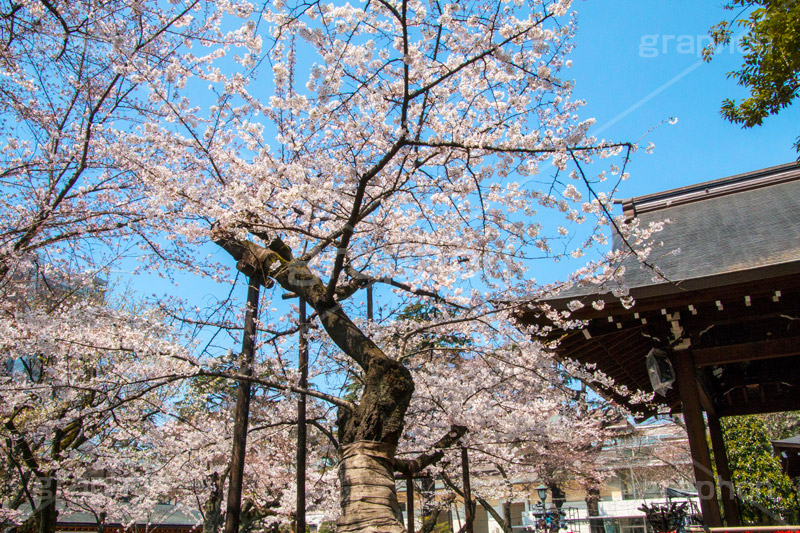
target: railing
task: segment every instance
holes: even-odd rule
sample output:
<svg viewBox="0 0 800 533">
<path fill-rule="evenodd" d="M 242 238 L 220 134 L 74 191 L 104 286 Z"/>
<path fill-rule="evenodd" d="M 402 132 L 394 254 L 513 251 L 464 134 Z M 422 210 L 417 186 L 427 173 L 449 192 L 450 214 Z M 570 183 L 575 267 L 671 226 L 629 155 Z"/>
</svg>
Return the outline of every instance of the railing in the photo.
<svg viewBox="0 0 800 533">
<path fill-rule="evenodd" d="M 712 533 L 795 533 L 800 533 L 800 525 L 780 525 L 776 526 L 753 526 L 731 527 L 713 527 L 707 528 L 692 526 L 686 528 L 686 532 L 697 533 L 709 532 Z"/>
</svg>

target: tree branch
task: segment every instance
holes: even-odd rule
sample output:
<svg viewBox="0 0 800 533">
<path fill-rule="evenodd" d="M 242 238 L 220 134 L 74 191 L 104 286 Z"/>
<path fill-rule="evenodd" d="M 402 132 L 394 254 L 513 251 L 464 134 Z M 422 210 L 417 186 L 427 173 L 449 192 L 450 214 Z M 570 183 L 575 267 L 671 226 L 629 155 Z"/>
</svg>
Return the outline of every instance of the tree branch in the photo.
<svg viewBox="0 0 800 533">
<path fill-rule="evenodd" d="M 409 460 L 399 459 L 395 459 L 395 470 L 407 475 L 412 475 L 437 462 L 442 458 L 446 449 L 452 446 L 465 435 L 467 431 L 467 427 L 458 425 L 453 425 L 448 433 L 438 440 L 433 446 L 436 451 L 420 454 L 417 458 Z"/>
<path fill-rule="evenodd" d="M 355 404 L 335 396 L 314 390 L 278 382 L 244 374 L 205 370 L 199 370 L 192 375 L 192 377 L 217 377 L 249 382 L 257 384 L 273 389 L 305 394 L 324 400 L 339 407 L 352 411 L 356 408 Z"/>
</svg>

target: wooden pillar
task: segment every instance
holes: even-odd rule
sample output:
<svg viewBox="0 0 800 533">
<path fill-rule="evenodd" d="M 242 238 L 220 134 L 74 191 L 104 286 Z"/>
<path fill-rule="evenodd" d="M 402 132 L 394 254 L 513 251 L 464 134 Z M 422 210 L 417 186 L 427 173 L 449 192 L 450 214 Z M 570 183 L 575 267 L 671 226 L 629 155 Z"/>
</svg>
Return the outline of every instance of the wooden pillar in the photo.
<svg viewBox="0 0 800 533">
<path fill-rule="evenodd" d="M 367 286 L 367 316 L 368 320 L 373 321 L 373 288 L 371 284 Z"/>
<path fill-rule="evenodd" d="M 474 518 L 474 508 L 472 504 L 470 480 L 468 452 L 466 446 L 461 446 L 461 452 L 462 470 L 465 511 L 465 526 L 464 533 L 473 533 Z"/>
<path fill-rule="evenodd" d="M 297 412 L 297 440 L 296 461 L 297 465 L 296 474 L 296 517 L 297 531 L 301 533 L 306 532 L 306 456 L 307 452 L 306 395 L 302 393 L 298 397 Z M 308 387 L 308 350 L 306 304 L 305 300 L 299 299 L 299 343 L 298 366 L 300 377 L 298 385 L 302 388 Z"/>
<path fill-rule="evenodd" d="M 711 413 L 707 414 L 710 438 L 721 491 L 722 501 L 725 517 L 725 522 L 728 527 L 736 527 L 740 526 L 740 518 L 738 506 L 731 481 L 731 473 L 719 417 Z"/>
<path fill-rule="evenodd" d="M 246 448 L 246 443 L 250 405 L 251 385 L 249 381 L 239 381 L 237 389 L 237 398 L 235 408 L 235 419 L 234 423 L 230 481 L 227 502 L 226 522 L 223 533 L 238 533 L 241 515 L 241 501 Z M 259 295 L 261 280 L 252 276 L 249 279 L 247 301 L 243 334 L 240 373 L 246 376 L 252 375 L 255 353 L 256 321 L 258 311 Z"/>
<path fill-rule="evenodd" d="M 413 533 L 415 529 L 414 518 L 414 492 L 413 473 L 408 473 L 406 480 L 406 489 L 407 529 L 409 533 Z"/>
<path fill-rule="evenodd" d="M 698 387 L 693 359 L 690 352 L 686 350 L 672 352 L 671 357 L 676 370 L 676 375 L 683 411 L 684 419 L 692 457 L 696 482 L 704 524 L 709 527 L 721 527 L 722 523 L 719 505 L 716 495 L 716 489 L 706 437 L 705 424 L 699 398 Z"/>
</svg>

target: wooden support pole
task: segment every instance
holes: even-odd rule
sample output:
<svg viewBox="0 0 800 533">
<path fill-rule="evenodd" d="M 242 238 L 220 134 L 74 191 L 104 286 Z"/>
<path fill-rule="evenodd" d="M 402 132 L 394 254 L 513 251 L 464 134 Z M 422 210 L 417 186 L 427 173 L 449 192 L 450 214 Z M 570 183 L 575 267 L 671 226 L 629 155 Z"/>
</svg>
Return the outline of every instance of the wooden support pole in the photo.
<svg viewBox="0 0 800 533">
<path fill-rule="evenodd" d="M 33 511 L 39 514 L 39 518 L 36 529 L 37 533 L 55 533 L 56 529 L 58 513 L 57 508 L 57 491 L 58 485 L 56 476 L 54 471 L 49 471 L 46 475 L 39 478 L 41 486 L 41 501 L 39 507 Z"/>
<path fill-rule="evenodd" d="M 233 446 L 231 462 L 231 476 L 228 494 L 226 512 L 226 520 L 224 533 L 238 533 L 241 515 L 241 503 L 249 413 L 251 386 L 249 382 L 239 381 L 237 389 L 237 398 L 235 408 L 235 417 L 233 435 Z M 247 376 L 252 375 L 255 352 L 256 320 L 258 309 L 260 287 L 261 281 L 255 277 L 250 277 L 248 281 L 248 291 L 242 345 L 240 373 Z"/>
<path fill-rule="evenodd" d="M 686 350 L 672 352 L 672 360 L 676 370 L 676 374 L 690 449 L 692 457 L 697 488 L 704 524 L 709 527 L 722 527 L 719 505 L 716 496 L 716 487 L 711 466 L 711 461 L 706 439 L 705 424 L 699 398 L 698 389 L 694 364 L 690 352 Z"/>
<path fill-rule="evenodd" d="M 407 512 L 407 531 L 410 533 L 414 533 L 415 529 L 414 518 L 414 491 L 413 474 L 409 473 L 406 478 L 406 496 L 407 506 L 406 504 Z"/>
<path fill-rule="evenodd" d="M 473 533 L 474 515 L 474 509 L 472 504 L 470 480 L 469 467 L 468 451 L 466 446 L 462 446 L 461 449 L 462 475 L 464 498 L 465 512 L 465 526 L 464 533 Z"/>
<path fill-rule="evenodd" d="M 729 527 L 736 527 L 740 526 L 740 518 L 738 506 L 735 496 L 734 488 L 731 482 L 731 475 L 727 453 L 724 441 L 719 417 L 709 413 L 707 415 L 711 443 L 720 486 L 726 525 Z"/>
<path fill-rule="evenodd" d="M 297 466 L 296 493 L 296 528 L 299 533 L 304 533 L 306 529 L 306 469 L 307 447 L 306 404 L 306 395 L 301 393 L 298 400 L 297 409 L 297 443 L 296 460 Z M 299 305 L 299 343 L 298 368 L 300 375 L 299 386 L 305 389 L 308 385 L 308 348 L 307 329 L 306 302 L 300 298 Z"/>
<path fill-rule="evenodd" d="M 371 284 L 367 286 L 367 316 L 368 320 L 372 321 L 374 317 L 373 316 L 373 288 Z"/>
</svg>

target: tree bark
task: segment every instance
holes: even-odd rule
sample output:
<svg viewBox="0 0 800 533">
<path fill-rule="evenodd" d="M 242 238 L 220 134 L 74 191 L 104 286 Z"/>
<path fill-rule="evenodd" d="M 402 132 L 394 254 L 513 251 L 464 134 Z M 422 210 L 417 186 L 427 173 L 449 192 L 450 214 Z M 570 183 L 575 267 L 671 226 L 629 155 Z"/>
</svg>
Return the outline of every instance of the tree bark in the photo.
<svg viewBox="0 0 800 533">
<path fill-rule="evenodd" d="M 503 529 L 504 533 L 513 533 L 511 524 L 512 524 L 511 508 L 512 502 L 507 500 L 503 505 L 504 515 L 504 523 L 500 525 Z"/>
<path fill-rule="evenodd" d="M 55 533 L 58 513 L 56 506 L 57 481 L 54 472 L 49 475 L 43 476 L 40 480 L 42 494 L 40 504 L 36 511 L 37 533 Z"/>
<path fill-rule="evenodd" d="M 223 489 L 225 481 L 228 475 L 229 468 L 221 475 L 215 471 L 210 478 L 211 488 L 208 499 L 203 506 L 203 515 L 204 519 L 202 533 L 218 533 L 222 523 L 222 514 L 221 510 L 224 493 Z"/>
<path fill-rule="evenodd" d="M 499 525 L 504 533 L 512 533 L 510 509 L 511 502 L 507 502 L 503 503 L 503 517 L 486 499 L 478 497 L 476 500 L 483 508 Z"/>
<path fill-rule="evenodd" d="M 472 499 L 469 466 L 468 451 L 466 446 L 461 446 L 461 457 L 463 484 L 464 496 L 466 533 L 473 533 L 473 527 L 475 515 L 475 507 Z"/>
<path fill-rule="evenodd" d="M 413 383 L 408 370 L 399 363 L 388 359 L 372 361 L 366 375 L 364 391 L 360 402 L 352 414 L 342 409 L 338 420 L 340 449 L 341 514 L 336 531 L 343 533 L 363 531 L 392 533 L 407 531 L 398 519 L 399 511 L 394 478 L 396 446 L 403 429 L 403 418 L 413 391 Z"/>
<path fill-rule="evenodd" d="M 562 511 L 561 510 L 566 500 L 566 494 L 557 484 L 553 483 L 549 483 L 547 487 L 551 490 L 553 504 L 558 511 Z"/>
</svg>

